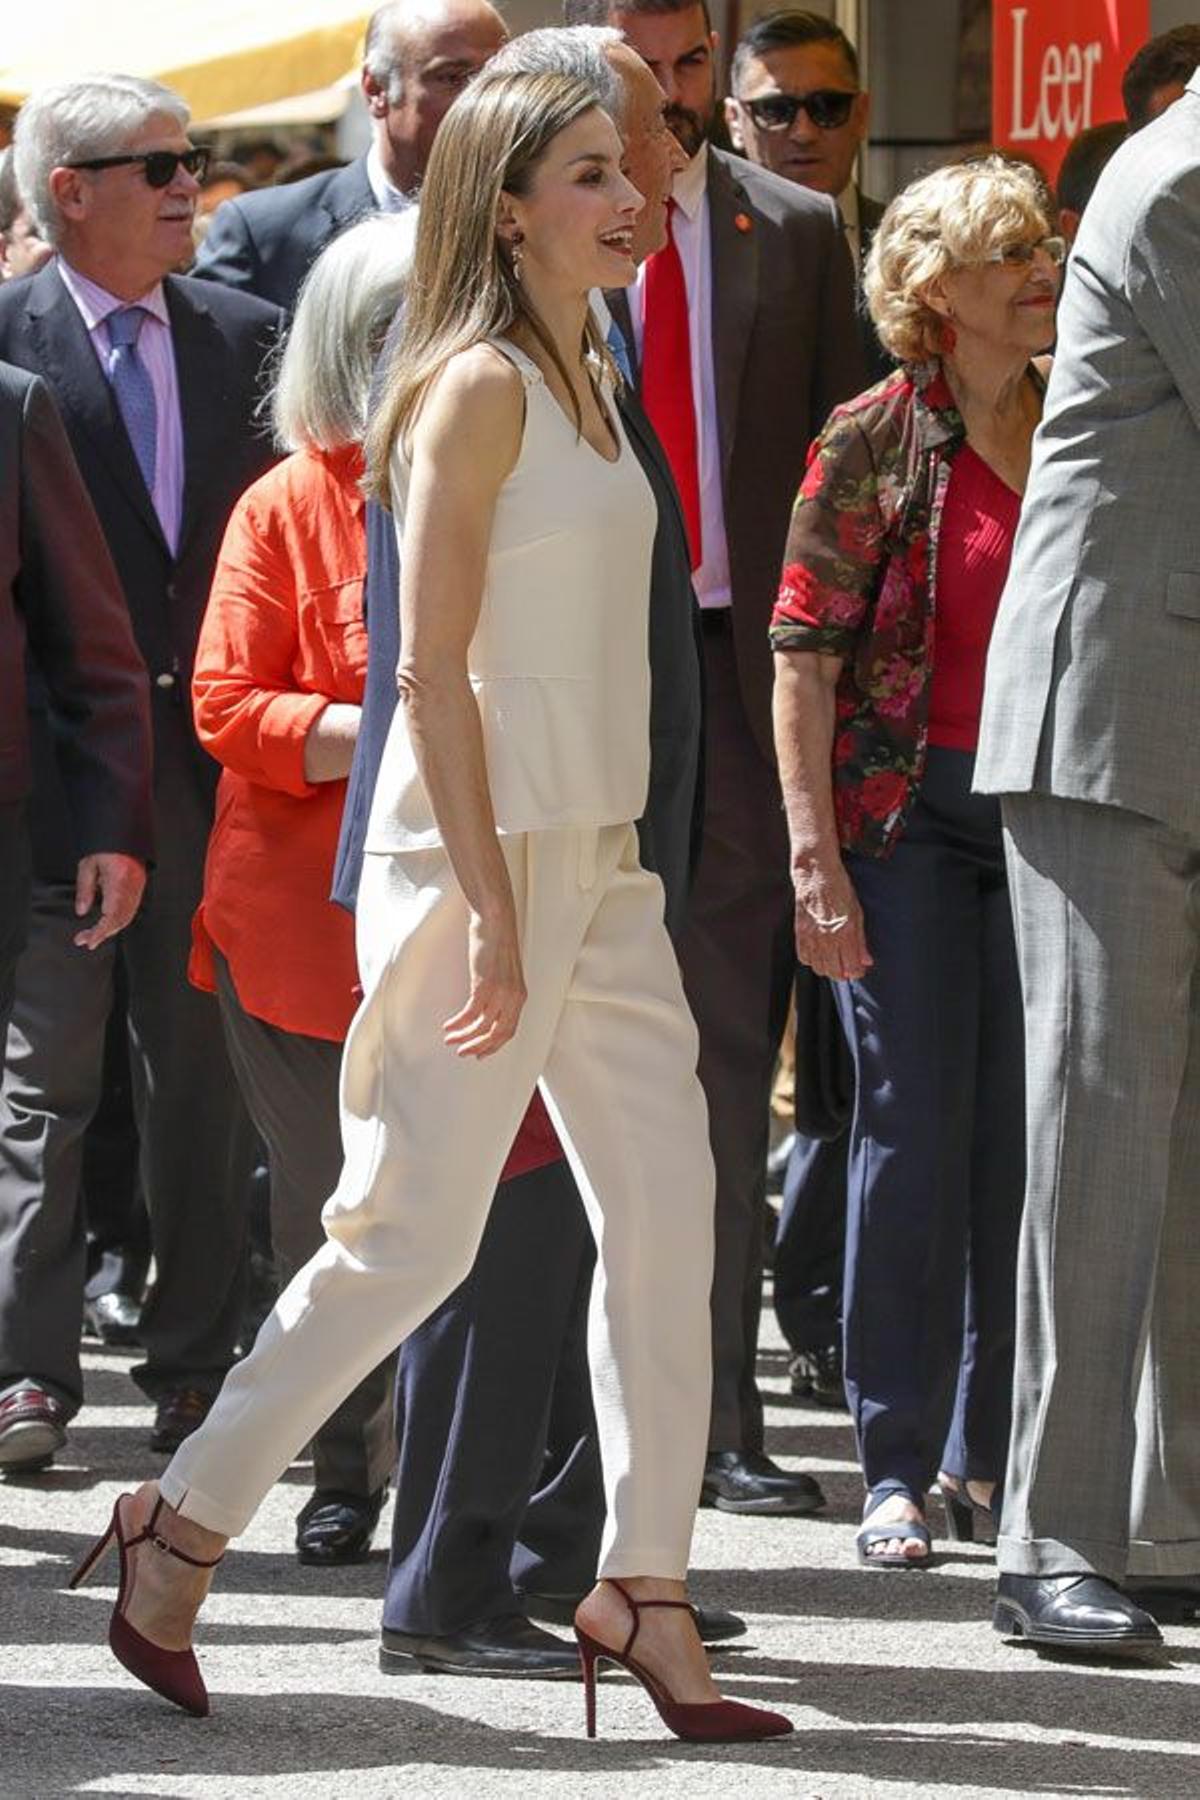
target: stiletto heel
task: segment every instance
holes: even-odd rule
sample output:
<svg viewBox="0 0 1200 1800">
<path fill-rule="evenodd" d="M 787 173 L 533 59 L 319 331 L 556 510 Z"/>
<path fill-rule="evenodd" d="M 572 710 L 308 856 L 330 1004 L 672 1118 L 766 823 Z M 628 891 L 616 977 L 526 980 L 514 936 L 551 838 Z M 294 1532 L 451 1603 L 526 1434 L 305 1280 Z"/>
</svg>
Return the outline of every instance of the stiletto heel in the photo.
<svg viewBox="0 0 1200 1800">
<path fill-rule="evenodd" d="M 164 1501 L 159 1495 L 146 1527 L 133 1538 L 124 1537 L 120 1512 L 121 1500 L 133 1497 L 125 1494 L 117 1499 L 108 1528 L 85 1555 L 67 1583 L 72 1590 L 86 1582 L 115 1540 L 120 1554 L 119 1588 L 109 1626 L 109 1645 L 115 1657 L 140 1682 L 195 1716 L 207 1716 L 210 1707 L 207 1692 L 192 1649 L 173 1651 L 153 1643 L 129 1623 L 123 1611 L 132 1585 L 132 1564 L 128 1553 L 143 1542 L 195 1568 L 213 1568 L 223 1557 L 206 1561 L 190 1556 L 172 1544 L 155 1529 Z"/>
<path fill-rule="evenodd" d="M 642 1610 L 656 1607 L 695 1612 L 689 1602 L 670 1600 L 636 1600 L 617 1579 L 607 1578 L 630 1610 L 633 1622 L 624 1647 L 619 1651 L 596 1640 L 578 1624 L 574 1627 L 582 1664 L 588 1738 L 596 1736 L 596 1676 L 599 1663 L 605 1660 L 632 1675 L 648 1694 L 665 1724 L 676 1736 L 685 1741 L 722 1742 L 754 1741 L 787 1734 L 794 1728 L 785 1716 L 730 1700 L 696 1703 L 677 1702 L 663 1683 L 631 1654 L 640 1629 Z"/>
<path fill-rule="evenodd" d="M 947 1538 L 954 1543 L 974 1544 L 975 1528 L 974 1510 L 971 1505 L 960 1496 L 950 1491 L 943 1490 L 942 1496 L 945 1513 Z"/>
</svg>

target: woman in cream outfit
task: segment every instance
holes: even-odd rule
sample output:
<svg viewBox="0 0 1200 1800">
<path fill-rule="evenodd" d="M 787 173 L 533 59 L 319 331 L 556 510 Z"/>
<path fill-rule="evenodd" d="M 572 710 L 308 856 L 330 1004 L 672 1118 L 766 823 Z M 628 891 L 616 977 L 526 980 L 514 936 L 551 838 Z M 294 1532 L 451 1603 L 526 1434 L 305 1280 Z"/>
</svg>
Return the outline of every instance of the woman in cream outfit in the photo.
<svg viewBox="0 0 1200 1800">
<path fill-rule="evenodd" d="M 630 229 L 642 200 L 620 171 L 620 137 L 588 87 L 555 75 L 481 77 L 442 124 L 425 183 L 405 332 L 367 455 L 375 489 L 391 498 L 403 542 L 401 698 L 378 785 L 357 912 L 364 1000 L 348 1036 L 342 1079 L 343 1175 L 325 1210 L 326 1245 L 290 1284 L 203 1424 L 154 1484 L 120 1502 L 116 1522 L 129 1570 L 118 1600 L 114 1647 L 132 1671 L 197 1712 L 208 1706 L 189 1648 L 191 1624 L 210 1577 L 180 1559 L 212 1563 L 338 1400 L 457 1285 L 470 1269 L 506 1152 L 539 1079 L 574 1166 L 600 1249 L 589 1336 L 608 1505 L 600 1581 L 577 1615 L 584 1646 L 629 1650 L 637 1626 L 637 1659 L 663 1715 L 682 1736 L 763 1736 L 790 1729 L 785 1719 L 718 1700 L 683 1592 L 708 1419 L 713 1179 L 692 1024 L 662 920 L 661 885 L 639 866 L 635 828 L 648 780 L 648 596 L 656 507 L 612 402 L 612 365 L 587 306 L 588 291 L 631 281 Z"/>
</svg>

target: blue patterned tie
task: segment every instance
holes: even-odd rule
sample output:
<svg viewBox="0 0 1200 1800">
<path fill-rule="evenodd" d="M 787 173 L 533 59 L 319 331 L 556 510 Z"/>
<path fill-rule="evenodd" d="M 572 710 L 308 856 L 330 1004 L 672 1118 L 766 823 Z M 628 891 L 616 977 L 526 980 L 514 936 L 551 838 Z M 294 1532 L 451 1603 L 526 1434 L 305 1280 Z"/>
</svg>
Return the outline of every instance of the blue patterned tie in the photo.
<svg viewBox="0 0 1200 1800">
<path fill-rule="evenodd" d="M 622 375 L 629 386 L 633 387 L 633 375 L 624 335 L 614 319 L 610 324 L 607 336 L 607 345 Z"/>
<path fill-rule="evenodd" d="M 148 312 L 140 306 L 129 306 L 110 313 L 106 320 L 111 348 L 110 375 L 114 393 L 148 492 L 152 493 L 155 479 L 157 443 L 157 411 L 152 381 L 138 353 L 137 340 Z"/>
</svg>

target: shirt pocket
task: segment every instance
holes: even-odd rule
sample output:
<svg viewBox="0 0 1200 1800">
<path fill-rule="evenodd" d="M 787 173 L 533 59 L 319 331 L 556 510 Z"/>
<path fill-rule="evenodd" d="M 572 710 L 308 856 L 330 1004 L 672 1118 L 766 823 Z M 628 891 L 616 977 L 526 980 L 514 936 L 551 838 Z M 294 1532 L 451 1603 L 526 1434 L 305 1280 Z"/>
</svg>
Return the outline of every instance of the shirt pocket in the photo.
<svg viewBox="0 0 1200 1800">
<path fill-rule="evenodd" d="M 301 646 L 306 674 L 319 691 L 326 691 L 335 699 L 360 702 L 366 673 L 368 641 L 364 610 L 364 578 L 357 576 L 346 581 L 310 590 L 308 596 L 308 627 Z"/>
</svg>

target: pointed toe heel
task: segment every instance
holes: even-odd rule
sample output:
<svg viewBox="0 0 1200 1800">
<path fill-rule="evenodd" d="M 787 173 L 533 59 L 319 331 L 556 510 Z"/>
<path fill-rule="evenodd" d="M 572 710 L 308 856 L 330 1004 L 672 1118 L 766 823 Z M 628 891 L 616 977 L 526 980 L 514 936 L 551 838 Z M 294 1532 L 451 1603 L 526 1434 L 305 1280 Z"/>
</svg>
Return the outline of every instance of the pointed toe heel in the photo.
<svg viewBox="0 0 1200 1800">
<path fill-rule="evenodd" d="M 622 1651 L 601 1643 L 577 1624 L 575 1628 L 583 1674 L 587 1737 L 596 1738 L 596 1678 L 599 1664 L 605 1661 L 626 1671 L 644 1688 L 667 1727 L 682 1741 L 716 1743 L 751 1742 L 792 1733 L 792 1722 L 782 1715 L 734 1701 L 690 1703 L 676 1701 L 664 1684 L 631 1654 L 640 1628 L 642 1610 L 665 1607 L 695 1613 L 688 1601 L 635 1600 L 618 1580 L 608 1579 L 629 1608 L 634 1622 Z"/>
<path fill-rule="evenodd" d="M 193 1649 L 169 1650 L 152 1642 L 129 1623 L 125 1610 L 132 1586 L 132 1563 L 129 1553 L 143 1542 L 195 1568 L 212 1568 L 223 1558 L 206 1561 L 190 1556 L 173 1545 L 155 1528 L 164 1502 L 159 1495 L 146 1528 L 131 1538 L 125 1538 L 120 1513 L 120 1501 L 133 1496 L 121 1495 L 115 1505 L 109 1527 L 84 1556 L 67 1583 L 73 1591 L 89 1579 L 114 1542 L 119 1550 L 120 1562 L 118 1594 L 110 1620 L 108 1638 L 113 1655 L 138 1681 L 193 1716 L 204 1717 L 210 1713 L 209 1699 Z"/>
</svg>

